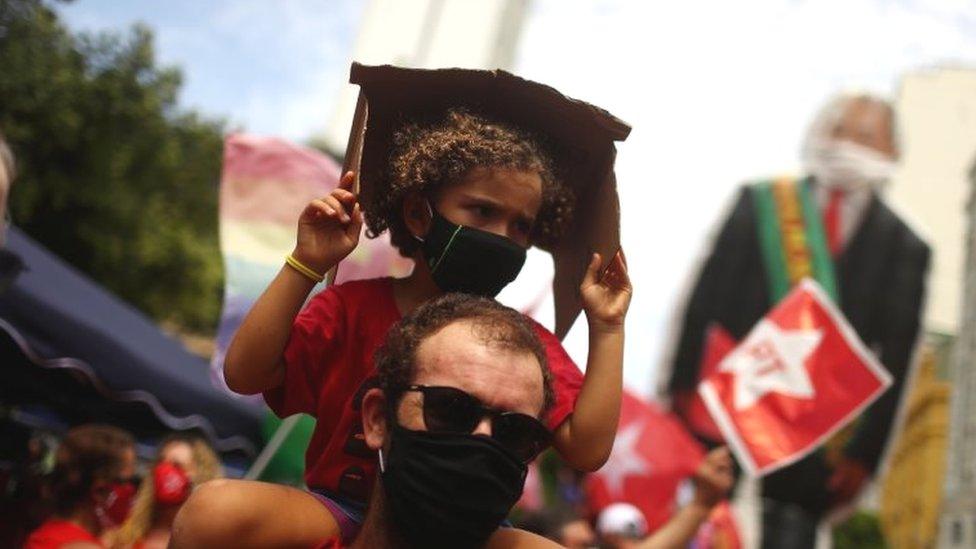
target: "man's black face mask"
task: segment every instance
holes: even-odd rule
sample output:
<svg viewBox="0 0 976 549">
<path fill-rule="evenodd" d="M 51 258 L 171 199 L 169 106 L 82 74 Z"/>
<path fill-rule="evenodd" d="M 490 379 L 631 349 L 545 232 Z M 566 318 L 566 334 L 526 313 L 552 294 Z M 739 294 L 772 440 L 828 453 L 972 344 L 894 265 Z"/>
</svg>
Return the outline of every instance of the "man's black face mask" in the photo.
<svg viewBox="0 0 976 549">
<path fill-rule="evenodd" d="M 385 497 L 385 509 L 397 531 L 407 543 L 416 548 L 480 548 L 498 527 L 521 496 L 527 470 L 524 464 L 492 438 L 481 435 L 436 433 L 409 430 L 392 421 L 390 445 L 386 455 L 380 450 L 381 479 Z"/>
</svg>

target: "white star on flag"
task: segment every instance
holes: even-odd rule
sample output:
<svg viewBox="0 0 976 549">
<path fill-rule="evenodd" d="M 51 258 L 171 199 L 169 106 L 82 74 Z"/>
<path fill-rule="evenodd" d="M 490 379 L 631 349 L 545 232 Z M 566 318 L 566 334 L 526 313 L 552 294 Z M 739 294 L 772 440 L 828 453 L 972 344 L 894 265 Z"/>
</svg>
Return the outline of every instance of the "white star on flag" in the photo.
<svg viewBox="0 0 976 549">
<path fill-rule="evenodd" d="M 608 492 L 614 497 L 619 497 L 623 495 L 623 486 L 625 478 L 630 476 L 650 473 L 651 469 L 650 465 L 637 450 L 636 446 L 644 425 L 642 421 L 634 421 L 617 433 L 610 456 L 600 473 L 605 483 Z"/>
<path fill-rule="evenodd" d="M 734 373 L 735 377 L 734 405 L 737 411 L 751 406 L 766 393 L 775 392 L 797 398 L 808 399 L 813 398 L 815 392 L 805 365 L 806 359 L 819 345 L 823 335 L 822 330 L 784 330 L 773 322 L 763 319 L 742 344 L 720 363 L 718 371 Z"/>
</svg>

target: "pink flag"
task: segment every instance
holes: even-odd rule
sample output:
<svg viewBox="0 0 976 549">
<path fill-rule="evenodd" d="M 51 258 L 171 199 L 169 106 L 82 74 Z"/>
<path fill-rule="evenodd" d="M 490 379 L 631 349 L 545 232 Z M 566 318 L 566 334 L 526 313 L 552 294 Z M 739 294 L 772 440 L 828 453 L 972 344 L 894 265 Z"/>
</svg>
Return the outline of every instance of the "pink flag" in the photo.
<svg viewBox="0 0 976 549">
<path fill-rule="evenodd" d="M 840 312 L 815 282 L 807 278 L 798 285 L 756 325 L 743 342 L 720 362 L 717 369 L 700 384 L 698 391 L 741 465 L 752 475 L 763 475 L 799 460 L 854 418 L 891 384 L 891 376 L 866 348 Z"/>
<path fill-rule="evenodd" d="M 220 239 L 225 265 L 224 306 L 217 336 L 217 348 L 212 360 L 213 377 L 217 383 L 223 385 L 222 366 L 226 349 L 245 315 L 284 263 L 284 257 L 294 249 L 298 218 L 307 203 L 332 191 L 338 184 L 341 169 L 338 163 L 321 152 L 280 139 L 243 134 L 231 134 L 225 140 L 220 193 Z M 354 279 L 407 274 L 412 263 L 398 255 L 385 234 L 374 240 L 361 237 L 359 245 L 338 267 L 337 283 Z"/>
</svg>

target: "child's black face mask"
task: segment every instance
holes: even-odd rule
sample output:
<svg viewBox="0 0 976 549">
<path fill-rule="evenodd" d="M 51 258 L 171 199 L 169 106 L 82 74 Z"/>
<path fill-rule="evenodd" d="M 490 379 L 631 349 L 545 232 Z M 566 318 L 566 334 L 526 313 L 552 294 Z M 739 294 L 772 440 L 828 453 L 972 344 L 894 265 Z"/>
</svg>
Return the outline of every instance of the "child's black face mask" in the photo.
<svg viewBox="0 0 976 549">
<path fill-rule="evenodd" d="M 434 281 L 440 289 L 446 292 L 459 292 L 494 298 L 508 284 L 515 279 L 525 262 L 526 250 L 508 238 L 485 231 L 452 223 L 431 207 L 431 227 L 422 243 L 423 252 Z"/>
</svg>

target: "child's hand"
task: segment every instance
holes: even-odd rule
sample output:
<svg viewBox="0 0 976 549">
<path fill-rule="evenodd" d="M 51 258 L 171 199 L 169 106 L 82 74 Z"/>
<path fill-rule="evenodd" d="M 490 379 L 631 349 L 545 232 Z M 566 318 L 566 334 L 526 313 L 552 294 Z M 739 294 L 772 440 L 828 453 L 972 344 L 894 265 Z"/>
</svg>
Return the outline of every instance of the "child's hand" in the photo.
<svg viewBox="0 0 976 549">
<path fill-rule="evenodd" d="M 624 319 L 631 300 L 632 290 L 622 249 L 613 258 L 601 277 L 599 271 L 601 256 L 594 253 L 580 288 L 583 307 L 591 328 L 606 331 L 618 331 L 623 329 Z"/>
<path fill-rule="evenodd" d="M 296 259 L 322 275 L 348 255 L 357 246 L 363 222 L 363 215 L 356 195 L 351 191 L 355 178 L 355 172 L 347 172 L 341 179 L 338 187 L 325 197 L 313 200 L 305 207 L 298 221 L 297 242 L 293 254 Z"/>
<path fill-rule="evenodd" d="M 713 507 L 726 498 L 734 483 L 733 466 L 732 459 L 727 447 L 723 446 L 714 449 L 708 453 L 694 475 L 695 495 L 695 503 L 709 509 Z"/>
</svg>

